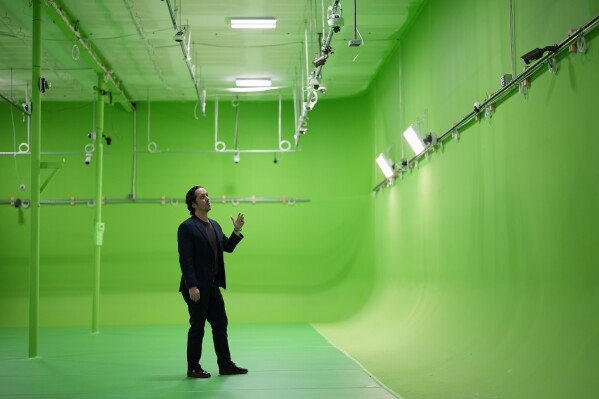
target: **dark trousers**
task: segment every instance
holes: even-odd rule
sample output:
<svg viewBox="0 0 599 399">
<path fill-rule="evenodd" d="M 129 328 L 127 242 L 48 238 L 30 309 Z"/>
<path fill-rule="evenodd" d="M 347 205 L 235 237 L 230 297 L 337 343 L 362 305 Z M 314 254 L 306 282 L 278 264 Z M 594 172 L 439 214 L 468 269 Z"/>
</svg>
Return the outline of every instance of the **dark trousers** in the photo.
<svg viewBox="0 0 599 399">
<path fill-rule="evenodd" d="M 223 368 L 228 367 L 231 363 L 231 357 L 228 344 L 227 331 L 228 321 L 225 309 L 224 301 L 221 293 L 219 287 L 215 286 L 209 290 L 202 290 L 200 293 L 200 300 L 196 302 L 192 301 L 187 290 L 183 289 L 182 294 L 184 299 L 187 304 L 190 317 L 190 327 L 188 332 L 187 351 L 187 356 L 188 370 L 197 369 L 200 367 L 200 362 L 204 332 L 205 322 L 208 321 L 211 326 L 214 346 L 219 368 Z"/>
</svg>

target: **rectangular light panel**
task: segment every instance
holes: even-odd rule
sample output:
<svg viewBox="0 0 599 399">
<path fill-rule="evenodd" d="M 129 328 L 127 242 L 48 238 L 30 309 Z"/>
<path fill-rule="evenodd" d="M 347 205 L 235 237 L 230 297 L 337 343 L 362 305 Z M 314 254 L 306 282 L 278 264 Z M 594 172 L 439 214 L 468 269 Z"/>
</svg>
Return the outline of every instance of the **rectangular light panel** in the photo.
<svg viewBox="0 0 599 399">
<path fill-rule="evenodd" d="M 376 159 L 376 161 L 383 173 L 387 179 L 391 178 L 393 175 L 393 170 L 389 162 L 382 152 Z"/>
<path fill-rule="evenodd" d="M 272 29 L 276 28 L 276 18 L 272 17 L 261 17 L 257 18 L 251 17 L 231 17 L 230 22 L 231 28 L 240 29 Z"/>
<path fill-rule="evenodd" d="M 250 79 L 242 78 L 240 79 L 236 79 L 235 82 L 237 87 L 270 87 L 272 84 L 270 79 Z"/>
<path fill-rule="evenodd" d="M 424 145 L 423 143 L 414 129 L 412 125 L 410 125 L 410 126 L 403 134 L 403 135 L 416 155 L 421 153 L 424 149 Z"/>
</svg>

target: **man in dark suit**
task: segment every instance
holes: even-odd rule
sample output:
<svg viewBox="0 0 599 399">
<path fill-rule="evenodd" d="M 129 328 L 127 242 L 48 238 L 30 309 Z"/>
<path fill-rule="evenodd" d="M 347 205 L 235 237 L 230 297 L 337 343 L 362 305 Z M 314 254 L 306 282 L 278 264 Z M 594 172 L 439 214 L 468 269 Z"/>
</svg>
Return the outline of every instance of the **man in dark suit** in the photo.
<svg viewBox="0 0 599 399">
<path fill-rule="evenodd" d="M 226 279 L 223 252 L 232 252 L 243 237 L 241 231 L 244 224 L 244 215 L 239 213 L 236 219 L 232 218 L 234 230 L 230 237 L 225 236 L 219 224 L 206 216 L 211 208 L 208 192 L 201 186 L 194 186 L 186 193 L 186 203 L 191 216 L 180 225 L 177 232 L 179 259 L 182 275 L 179 289 L 188 307 L 190 318 L 187 345 L 187 376 L 194 378 L 208 378 L 212 375 L 201 368 L 200 361 L 206 319 L 211 325 L 214 344 L 220 375 L 245 374 L 248 370 L 237 366 L 232 362 L 228 344 L 227 331 L 228 320 L 222 295 L 218 287 L 226 288 Z"/>
</svg>

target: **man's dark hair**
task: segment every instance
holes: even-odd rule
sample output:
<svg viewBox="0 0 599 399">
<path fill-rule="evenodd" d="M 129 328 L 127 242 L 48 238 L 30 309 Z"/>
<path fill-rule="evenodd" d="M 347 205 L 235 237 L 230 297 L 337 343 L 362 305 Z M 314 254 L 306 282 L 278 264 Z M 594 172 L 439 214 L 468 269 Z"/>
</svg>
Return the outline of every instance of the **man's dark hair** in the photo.
<svg viewBox="0 0 599 399">
<path fill-rule="evenodd" d="M 196 212 L 192 205 L 195 200 L 196 200 L 195 191 L 200 188 L 203 188 L 203 186 L 193 186 L 193 187 L 189 189 L 186 195 L 185 201 L 187 205 L 187 209 L 189 210 L 191 216 L 192 215 Z"/>
</svg>

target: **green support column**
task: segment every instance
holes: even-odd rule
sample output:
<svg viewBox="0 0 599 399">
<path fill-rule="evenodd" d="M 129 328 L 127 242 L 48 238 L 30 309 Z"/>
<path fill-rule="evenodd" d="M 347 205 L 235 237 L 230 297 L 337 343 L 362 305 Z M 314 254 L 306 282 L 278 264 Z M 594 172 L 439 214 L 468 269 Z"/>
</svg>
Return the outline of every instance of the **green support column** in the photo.
<svg viewBox="0 0 599 399">
<path fill-rule="evenodd" d="M 40 257 L 40 174 L 41 148 L 41 93 L 39 89 L 39 83 L 41 71 L 41 0 L 33 0 L 33 15 L 32 60 L 32 95 L 31 128 L 30 146 L 31 156 L 31 218 L 30 235 L 29 308 L 29 358 L 38 357 L 39 351 L 39 279 Z"/>
<path fill-rule="evenodd" d="M 105 82 L 103 74 L 98 74 L 98 86 L 96 96 L 96 184 L 95 213 L 94 236 L 95 253 L 94 270 L 94 284 L 93 299 L 92 322 L 92 333 L 99 333 L 100 289 L 101 251 L 103 243 L 104 224 L 102 222 L 102 185 L 103 163 L 103 139 L 104 113 L 104 103 L 103 94 L 105 91 Z"/>
</svg>

